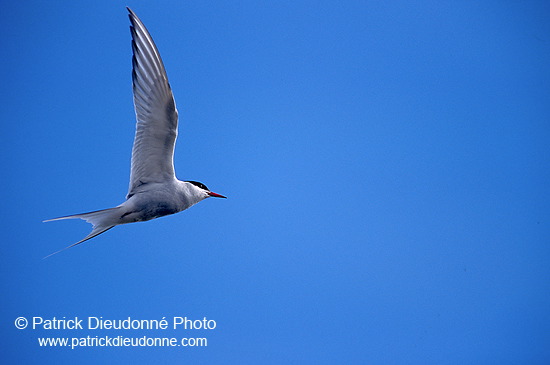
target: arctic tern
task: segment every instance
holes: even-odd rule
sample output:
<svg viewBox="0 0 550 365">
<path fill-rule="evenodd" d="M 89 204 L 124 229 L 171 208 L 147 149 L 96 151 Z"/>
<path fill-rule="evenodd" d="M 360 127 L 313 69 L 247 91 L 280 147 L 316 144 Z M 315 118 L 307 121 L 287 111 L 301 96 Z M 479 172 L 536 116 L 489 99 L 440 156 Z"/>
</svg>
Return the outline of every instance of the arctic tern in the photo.
<svg viewBox="0 0 550 365">
<path fill-rule="evenodd" d="M 178 114 L 172 92 L 162 60 L 151 36 L 141 21 L 131 9 L 127 7 L 129 14 L 133 53 L 132 64 L 133 97 L 137 123 L 132 152 L 130 180 L 128 193 L 124 202 L 116 207 L 102 210 L 50 219 L 44 222 L 68 219 L 82 219 L 93 225 L 92 231 L 83 239 L 47 257 L 88 240 L 118 225 L 149 220 L 183 211 L 209 197 L 227 198 L 211 191 L 204 184 L 194 181 L 181 181 L 176 178 L 173 162 L 174 148 L 178 130 Z"/>
</svg>

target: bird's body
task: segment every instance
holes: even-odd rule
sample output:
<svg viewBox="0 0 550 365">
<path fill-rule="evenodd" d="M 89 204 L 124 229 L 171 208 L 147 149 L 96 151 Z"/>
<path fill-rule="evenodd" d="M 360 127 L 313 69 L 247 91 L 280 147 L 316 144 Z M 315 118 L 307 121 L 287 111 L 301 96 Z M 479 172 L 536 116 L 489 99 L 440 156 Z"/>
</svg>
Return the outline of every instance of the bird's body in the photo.
<svg viewBox="0 0 550 365">
<path fill-rule="evenodd" d="M 174 99 L 160 55 L 148 31 L 133 11 L 128 8 L 131 26 L 133 57 L 132 61 L 133 67 L 132 73 L 134 102 L 137 122 L 132 157 L 129 190 L 125 201 L 117 207 L 86 213 L 73 215 L 52 219 L 47 221 L 80 218 L 94 225 L 92 231 L 87 237 L 66 248 L 77 245 L 110 229 L 117 225 L 150 220 L 156 218 L 180 212 L 211 196 L 225 198 L 221 195 L 210 191 L 204 184 L 193 181 L 181 181 L 176 178 L 173 163 L 173 156 L 178 127 L 178 114 Z"/>
<path fill-rule="evenodd" d="M 170 182 L 164 183 L 153 183 L 144 185 L 142 189 L 132 195 L 123 203 L 119 206 L 121 209 L 120 224 L 151 220 L 152 219 L 180 212 L 187 209 L 210 195 L 203 193 L 203 190 L 188 182 L 180 181 L 175 179 Z"/>
</svg>

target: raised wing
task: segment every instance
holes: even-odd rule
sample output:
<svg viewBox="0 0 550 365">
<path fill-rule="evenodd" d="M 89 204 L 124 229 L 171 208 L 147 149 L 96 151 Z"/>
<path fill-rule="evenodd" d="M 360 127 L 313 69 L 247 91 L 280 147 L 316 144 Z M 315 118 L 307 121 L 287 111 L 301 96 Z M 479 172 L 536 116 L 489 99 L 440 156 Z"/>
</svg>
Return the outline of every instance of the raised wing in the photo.
<svg viewBox="0 0 550 365">
<path fill-rule="evenodd" d="M 133 57 L 132 61 L 133 67 L 132 77 L 134 101 L 137 123 L 132 153 L 130 182 L 127 198 L 134 194 L 139 187 L 145 184 L 156 182 L 162 183 L 174 179 L 175 175 L 173 163 L 174 148 L 177 135 L 178 115 L 173 96 L 162 60 L 151 36 L 141 21 L 131 9 L 128 8 L 131 26 Z"/>
</svg>

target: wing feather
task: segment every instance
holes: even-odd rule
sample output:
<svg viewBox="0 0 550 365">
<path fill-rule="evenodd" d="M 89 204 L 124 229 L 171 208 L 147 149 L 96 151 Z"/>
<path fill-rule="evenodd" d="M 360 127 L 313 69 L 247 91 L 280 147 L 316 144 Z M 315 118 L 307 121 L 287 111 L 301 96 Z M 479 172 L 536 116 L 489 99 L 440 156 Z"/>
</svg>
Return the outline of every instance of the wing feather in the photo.
<svg viewBox="0 0 550 365">
<path fill-rule="evenodd" d="M 173 158 L 175 143 L 177 137 L 178 115 L 173 95 L 160 54 L 151 36 L 143 24 L 134 12 L 128 8 L 131 27 L 133 57 L 132 61 L 133 69 L 132 73 L 134 104 L 136 115 L 136 132 L 132 152 L 131 170 L 128 197 L 132 195 L 139 186 L 153 182 L 165 182 L 175 178 Z"/>
</svg>

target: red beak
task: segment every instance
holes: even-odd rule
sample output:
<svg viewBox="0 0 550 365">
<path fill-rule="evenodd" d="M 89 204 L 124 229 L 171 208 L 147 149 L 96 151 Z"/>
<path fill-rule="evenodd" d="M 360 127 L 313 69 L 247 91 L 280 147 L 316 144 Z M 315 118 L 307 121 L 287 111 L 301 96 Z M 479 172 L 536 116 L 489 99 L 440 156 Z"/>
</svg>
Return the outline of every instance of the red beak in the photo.
<svg viewBox="0 0 550 365">
<path fill-rule="evenodd" d="M 224 198 L 228 198 L 224 196 L 223 195 L 212 192 L 208 192 L 208 195 L 213 197 Z"/>
</svg>

